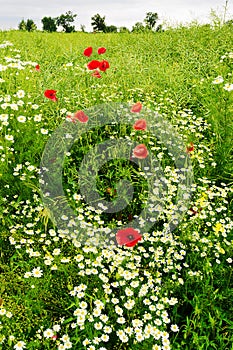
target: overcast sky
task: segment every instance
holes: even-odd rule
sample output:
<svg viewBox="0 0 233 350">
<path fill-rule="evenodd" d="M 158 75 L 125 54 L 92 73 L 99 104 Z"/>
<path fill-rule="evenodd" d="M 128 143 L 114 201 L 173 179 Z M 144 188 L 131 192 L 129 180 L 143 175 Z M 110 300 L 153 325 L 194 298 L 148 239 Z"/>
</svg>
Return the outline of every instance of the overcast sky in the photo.
<svg viewBox="0 0 233 350">
<path fill-rule="evenodd" d="M 88 31 L 92 30 L 91 23 L 91 17 L 98 13 L 105 18 L 106 25 L 127 26 L 130 30 L 135 23 L 143 21 L 147 12 L 158 12 L 160 23 L 166 21 L 173 25 L 180 23 L 186 23 L 195 20 L 206 23 L 210 21 L 210 13 L 211 9 L 215 10 L 219 15 L 223 14 L 225 4 L 227 0 L 81 0 L 4 0 L 0 0 L 0 29 L 4 29 L 17 28 L 19 22 L 23 19 L 32 18 L 40 30 L 42 28 L 41 19 L 45 16 L 56 17 L 70 10 L 78 15 L 75 21 L 76 30 L 80 30 L 80 24 L 85 25 Z M 233 0 L 228 0 L 228 15 L 227 19 L 233 18 Z"/>
</svg>

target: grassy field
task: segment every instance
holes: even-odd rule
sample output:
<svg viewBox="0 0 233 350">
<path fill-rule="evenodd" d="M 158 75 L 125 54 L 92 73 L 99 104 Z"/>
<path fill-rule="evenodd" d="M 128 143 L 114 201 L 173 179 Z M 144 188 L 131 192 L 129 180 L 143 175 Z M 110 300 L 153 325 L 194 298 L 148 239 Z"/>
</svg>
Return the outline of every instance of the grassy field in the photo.
<svg viewBox="0 0 233 350">
<path fill-rule="evenodd" d="M 214 27 L 198 25 L 168 30 L 164 32 L 139 34 L 125 33 L 112 34 L 62 33 L 29 33 L 16 31 L 0 32 L 0 221 L 0 349 L 33 350 L 45 349 L 130 350 L 197 350 L 233 350 L 233 256 L 232 187 L 233 161 L 232 148 L 233 120 L 233 34 L 231 26 Z M 151 214 L 157 210 L 154 201 L 160 202 L 162 197 L 164 208 L 147 230 L 147 220 L 140 219 L 135 227 L 142 237 L 134 246 L 119 245 L 114 247 L 81 242 L 67 220 L 64 202 L 68 203 L 77 216 L 80 226 L 91 242 L 100 233 L 116 232 L 126 225 L 130 226 L 146 207 Z M 87 188 L 95 185 L 99 196 L 111 204 L 123 195 L 118 186 L 122 178 L 133 184 L 134 192 L 124 209 L 109 213 L 85 201 L 80 189 L 81 166 L 86 169 L 82 175 Z M 181 222 L 166 232 L 167 222 L 173 222 L 179 196 L 184 196 L 187 188 L 180 191 L 179 185 L 182 181 L 175 158 L 192 164 L 194 183 L 185 183 L 192 194 Z M 41 156 L 53 172 L 50 178 L 55 194 L 59 193 L 60 177 L 65 194 L 57 200 L 42 198 L 40 187 L 43 182 Z M 117 140 L 127 156 L 111 157 L 103 164 L 105 147 L 100 155 L 89 153 L 96 146 L 109 140 Z M 149 206 L 150 188 L 147 180 L 154 165 L 154 158 L 158 159 L 166 188 L 161 192 L 152 186 L 153 195 Z M 111 66 L 97 79 L 86 66 L 89 61 L 105 59 Z M 79 134 L 62 163 L 63 141 L 72 137 L 72 132 Z M 134 156 L 131 139 L 149 152 L 151 158 Z M 89 117 L 87 122 L 67 122 L 80 109 Z M 171 127 L 172 133 L 170 146 L 164 145 L 160 138 Z M 96 170 L 96 183 L 91 183 L 90 167 L 82 162 L 84 157 Z M 146 121 L 146 130 L 136 130 L 131 126 L 140 119 Z M 67 134 L 59 139 L 54 134 L 61 124 Z M 52 100 L 44 95 L 46 90 L 55 90 L 57 100 Z M 120 109 L 121 121 L 112 125 L 108 120 L 117 114 Z M 179 136 L 184 144 L 181 158 L 176 149 Z M 91 46 L 94 50 L 91 58 L 83 55 L 84 49 Z M 59 211 L 64 227 L 57 225 L 59 218 L 54 219 L 54 211 Z M 97 55 L 98 47 L 106 47 L 106 54 Z M 95 126 L 91 130 L 84 129 L 88 123 Z M 140 107 L 138 111 L 129 112 L 133 106 Z M 100 111 L 107 108 L 102 121 Z M 64 166 L 62 171 L 58 170 L 60 162 Z M 46 145 L 49 152 L 43 153 Z"/>
</svg>

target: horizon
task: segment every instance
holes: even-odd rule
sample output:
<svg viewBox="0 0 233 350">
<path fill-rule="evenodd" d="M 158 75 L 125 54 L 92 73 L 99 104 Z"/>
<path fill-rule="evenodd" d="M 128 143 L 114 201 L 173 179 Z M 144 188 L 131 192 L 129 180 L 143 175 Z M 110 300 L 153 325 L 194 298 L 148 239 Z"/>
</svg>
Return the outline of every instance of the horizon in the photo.
<svg viewBox="0 0 233 350">
<path fill-rule="evenodd" d="M 211 22 L 211 10 L 218 16 L 224 18 L 225 6 L 227 4 L 227 10 L 225 14 L 225 21 L 229 20 L 233 18 L 233 5 L 232 1 L 207 0 L 203 3 L 201 0 L 197 0 L 194 4 L 192 0 L 176 0 L 169 4 L 170 0 L 158 0 L 156 5 L 153 0 L 145 0 L 143 3 L 139 0 L 119 0 L 106 4 L 105 0 L 100 0 L 97 6 L 93 0 L 87 0 L 85 4 L 73 5 L 74 0 L 67 0 L 65 6 L 58 0 L 56 4 L 47 4 L 45 0 L 41 0 L 39 5 L 33 3 L 29 0 L 9 0 L 7 5 L 0 0 L 1 9 L 0 22 L 0 29 L 1 31 L 18 29 L 19 23 L 23 20 L 32 19 L 36 25 L 38 30 L 42 30 L 42 25 L 41 21 L 43 17 L 50 17 L 55 18 L 66 12 L 70 11 L 78 16 L 73 23 L 76 31 L 80 31 L 81 25 L 84 25 L 87 32 L 93 31 L 91 24 L 91 19 L 95 14 L 99 13 L 101 17 L 105 16 L 105 21 L 106 25 L 113 25 L 118 28 L 122 27 L 126 27 L 131 31 L 133 25 L 138 22 L 143 22 L 147 12 L 156 12 L 159 18 L 156 25 L 162 24 L 165 29 L 166 26 L 173 27 L 181 25 L 187 25 L 196 22 L 200 24 L 207 24 Z M 121 10 L 124 5 L 125 11 Z M 37 15 L 33 16 L 36 11 Z M 130 5 L 133 1 L 133 6 Z M 19 14 L 16 17 L 15 13 Z"/>
</svg>

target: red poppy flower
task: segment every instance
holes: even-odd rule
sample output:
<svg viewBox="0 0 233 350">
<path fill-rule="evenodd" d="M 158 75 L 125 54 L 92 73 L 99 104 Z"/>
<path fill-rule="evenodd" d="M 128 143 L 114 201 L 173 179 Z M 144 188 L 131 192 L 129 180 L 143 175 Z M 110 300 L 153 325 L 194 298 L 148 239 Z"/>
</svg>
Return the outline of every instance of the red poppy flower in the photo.
<svg viewBox="0 0 233 350">
<path fill-rule="evenodd" d="M 145 159 L 148 155 L 148 151 L 145 145 L 143 144 L 139 144 L 139 145 L 135 147 L 133 151 L 133 155 L 137 158 L 141 159 Z"/>
<path fill-rule="evenodd" d="M 86 123 L 88 120 L 89 119 L 87 115 L 81 110 L 80 110 L 75 113 L 73 118 L 78 120 L 82 123 Z"/>
<path fill-rule="evenodd" d="M 142 107 L 142 106 L 141 102 L 137 102 L 137 103 L 133 105 L 130 111 L 133 113 L 139 113 L 141 111 Z"/>
<path fill-rule="evenodd" d="M 83 55 L 84 55 L 88 57 L 90 57 L 93 51 L 92 47 L 88 47 L 84 50 Z"/>
<path fill-rule="evenodd" d="M 99 68 L 100 64 L 100 62 L 96 60 L 94 60 L 90 61 L 87 65 L 87 66 L 89 70 L 93 70 Z"/>
<path fill-rule="evenodd" d="M 40 71 L 40 65 L 38 63 L 35 67 L 35 70 Z"/>
<path fill-rule="evenodd" d="M 187 145 L 186 152 L 186 153 L 190 153 L 190 152 L 194 151 L 194 145 L 191 141 L 188 147 Z"/>
<path fill-rule="evenodd" d="M 132 228 L 125 228 L 127 229 L 119 230 L 116 234 L 116 239 L 118 244 L 121 245 L 125 245 L 128 247 L 132 247 L 136 245 L 139 240 L 141 240 L 142 236 L 140 235 L 138 231 Z"/>
<path fill-rule="evenodd" d="M 95 73 L 92 74 L 92 76 L 97 78 L 101 78 L 101 75 L 100 74 L 97 70 L 93 72 Z"/>
<path fill-rule="evenodd" d="M 106 48 L 102 47 L 101 47 L 99 49 L 98 47 L 98 52 L 99 56 L 100 54 L 104 54 L 106 52 Z"/>
<path fill-rule="evenodd" d="M 145 119 L 140 119 L 136 121 L 133 127 L 135 130 L 145 130 L 147 126 L 146 121 Z"/>
<path fill-rule="evenodd" d="M 54 90 L 47 90 L 44 92 L 44 96 L 54 101 L 57 101 L 58 100 L 56 96 L 56 92 L 58 91 Z"/>
<path fill-rule="evenodd" d="M 109 61 L 104 60 L 100 62 L 99 67 L 100 70 L 105 72 L 110 66 L 108 62 Z"/>
</svg>

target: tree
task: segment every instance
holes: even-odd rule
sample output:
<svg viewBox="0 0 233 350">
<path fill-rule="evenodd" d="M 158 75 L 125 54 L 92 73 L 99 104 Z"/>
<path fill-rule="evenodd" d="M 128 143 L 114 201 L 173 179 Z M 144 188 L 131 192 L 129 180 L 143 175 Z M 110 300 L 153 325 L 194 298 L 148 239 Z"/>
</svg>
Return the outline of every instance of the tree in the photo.
<svg viewBox="0 0 233 350">
<path fill-rule="evenodd" d="M 124 27 L 120 27 L 119 32 L 122 33 L 129 33 L 130 31 L 127 27 L 123 26 Z"/>
<path fill-rule="evenodd" d="M 82 24 L 80 26 L 81 31 L 84 32 L 85 32 L 85 30 L 86 26 Z"/>
<path fill-rule="evenodd" d="M 37 28 L 37 27 L 33 20 L 31 19 L 27 19 L 27 21 L 22 20 L 19 24 L 18 26 L 19 30 L 27 31 L 31 32 L 36 30 Z"/>
<path fill-rule="evenodd" d="M 156 32 L 163 32 L 164 31 L 162 27 L 162 24 L 159 24 L 156 29 Z"/>
<path fill-rule="evenodd" d="M 158 19 L 158 14 L 156 13 L 155 13 L 150 12 L 146 13 L 146 19 L 145 17 L 144 21 L 149 29 L 152 30 L 155 26 L 156 23 Z"/>
<path fill-rule="evenodd" d="M 63 14 L 56 18 L 56 25 L 58 26 L 62 26 L 64 30 L 66 33 L 70 33 L 75 31 L 75 26 L 72 26 L 71 23 L 73 23 L 75 19 L 76 16 L 77 18 L 77 14 L 74 14 L 70 11 L 69 11 L 64 14 Z"/>
<path fill-rule="evenodd" d="M 26 22 L 23 20 L 25 19 L 21 20 L 21 21 L 18 26 L 18 29 L 24 31 L 28 30 L 26 28 Z"/>
<path fill-rule="evenodd" d="M 18 26 L 19 30 L 24 30 L 30 32 L 34 32 L 37 28 L 35 24 L 32 19 L 27 19 L 27 20 L 26 22 L 23 18 L 22 20 L 19 24 Z"/>
<path fill-rule="evenodd" d="M 144 32 L 146 28 L 144 26 L 142 22 L 139 22 L 135 23 L 135 24 L 132 28 L 132 32 Z"/>
<path fill-rule="evenodd" d="M 104 31 L 107 33 L 113 32 L 117 32 L 117 27 L 114 25 L 109 25 L 111 26 L 106 26 Z"/>
<path fill-rule="evenodd" d="M 27 19 L 26 26 L 26 30 L 30 32 L 34 31 L 38 28 L 37 27 L 33 20 L 31 19 Z"/>
<path fill-rule="evenodd" d="M 93 28 L 94 31 L 101 31 L 105 32 L 106 30 L 105 17 L 106 16 L 102 17 L 98 14 L 94 15 L 91 19 L 92 20 L 91 24 Z"/>
<path fill-rule="evenodd" d="M 43 17 L 41 21 L 43 25 L 43 31 L 54 32 L 56 32 L 57 28 L 56 22 L 56 18 L 47 17 Z"/>
</svg>

